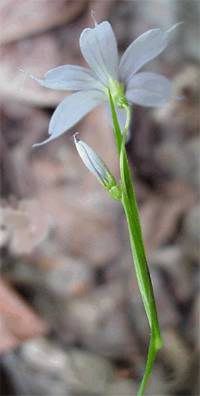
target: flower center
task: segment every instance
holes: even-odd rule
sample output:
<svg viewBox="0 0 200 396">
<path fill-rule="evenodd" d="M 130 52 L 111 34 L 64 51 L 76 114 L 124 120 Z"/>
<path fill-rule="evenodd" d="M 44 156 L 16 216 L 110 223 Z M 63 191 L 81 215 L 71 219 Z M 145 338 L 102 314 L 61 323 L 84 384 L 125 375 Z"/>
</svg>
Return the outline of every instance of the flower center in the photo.
<svg viewBox="0 0 200 396">
<path fill-rule="evenodd" d="M 126 98 L 125 95 L 124 85 L 115 80 L 110 79 L 109 82 L 108 89 L 109 89 L 113 99 L 114 103 L 116 106 L 121 108 L 125 106 L 127 106 L 128 103 Z"/>
</svg>

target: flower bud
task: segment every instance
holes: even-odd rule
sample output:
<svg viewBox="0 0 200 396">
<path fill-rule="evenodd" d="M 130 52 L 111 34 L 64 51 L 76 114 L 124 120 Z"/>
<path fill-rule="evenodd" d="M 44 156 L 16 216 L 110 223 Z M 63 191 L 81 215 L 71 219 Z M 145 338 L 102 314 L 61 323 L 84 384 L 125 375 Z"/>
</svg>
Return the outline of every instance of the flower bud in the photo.
<svg viewBox="0 0 200 396">
<path fill-rule="evenodd" d="M 94 174 L 104 187 L 109 191 L 114 187 L 118 187 L 115 179 L 101 158 L 97 155 L 93 149 L 84 142 L 78 138 L 77 132 L 74 136 L 74 140 L 76 148 L 83 162 L 90 172 Z"/>
</svg>

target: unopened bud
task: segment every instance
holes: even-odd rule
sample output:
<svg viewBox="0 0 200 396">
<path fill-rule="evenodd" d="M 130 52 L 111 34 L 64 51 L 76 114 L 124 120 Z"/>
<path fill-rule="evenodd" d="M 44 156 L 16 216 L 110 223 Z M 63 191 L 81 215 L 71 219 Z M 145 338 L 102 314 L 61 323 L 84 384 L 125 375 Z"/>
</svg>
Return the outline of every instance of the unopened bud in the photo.
<svg viewBox="0 0 200 396">
<path fill-rule="evenodd" d="M 90 172 L 94 174 L 104 187 L 109 191 L 118 186 L 117 185 L 116 180 L 107 167 L 103 161 L 95 152 L 91 147 L 84 142 L 78 138 L 77 132 L 74 136 L 74 141 L 78 152 L 83 162 Z"/>
</svg>

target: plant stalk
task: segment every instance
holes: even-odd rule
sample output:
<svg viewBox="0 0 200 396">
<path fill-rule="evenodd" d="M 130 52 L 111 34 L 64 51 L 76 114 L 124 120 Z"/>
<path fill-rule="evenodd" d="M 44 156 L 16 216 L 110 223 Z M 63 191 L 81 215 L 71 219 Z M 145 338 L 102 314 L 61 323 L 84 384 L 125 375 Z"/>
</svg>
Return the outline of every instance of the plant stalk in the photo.
<svg viewBox="0 0 200 396">
<path fill-rule="evenodd" d="M 122 195 L 121 201 L 125 214 L 128 226 L 131 249 L 137 279 L 141 295 L 151 331 L 146 365 L 143 377 L 138 391 L 137 396 L 143 396 L 149 376 L 151 375 L 155 358 L 158 351 L 162 346 L 162 340 L 161 338 L 156 306 L 152 283 L 148 267 L 142 233 L 135 191 L 126 151 L 125 146 L 126 136 L 130 123 L 130 108 L 126 103 L 124 106 L 127 112 L 127 121 L 122 135 L 122 133 L 118 121 L 113 99 L 109 91 L 109 97 L 114 129 L 114 133 L 120 164 L 120 171 Z"/>
</svg>

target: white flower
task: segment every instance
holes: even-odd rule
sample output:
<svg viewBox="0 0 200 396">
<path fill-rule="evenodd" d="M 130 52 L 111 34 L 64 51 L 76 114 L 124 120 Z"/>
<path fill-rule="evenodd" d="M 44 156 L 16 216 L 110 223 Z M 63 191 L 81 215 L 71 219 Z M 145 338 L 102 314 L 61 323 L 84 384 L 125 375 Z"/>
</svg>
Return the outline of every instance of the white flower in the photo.
<svg viewBox="0 0 200 396">
<path fill-rule="evenodd" d="M 159 29 L 153 29 L 146 32 L 133 41 L 126 50 L 119 61 L 116 38 L 109 22 L 105 21 L 92 28 L 87 28 L 82 31 L 80 38 L 80 48 L 83 56 L 91 69 L 74 65 L 66 65 L 60 66 L 51 70 L 46 73 L 43 79 L 38 79 L 32 76 L 31 77 L 44 87 L 59 90 L 78 91 L 71 95 L 67 96 L 57 107 L 50 121 L 49 128 L 49 138 L 43 142 L 35 145 L 35 146 L 47 143 L 61 135 L 72 127 L 83 117 L 94 108 L 101 103 L 108 100 L 108 90 L 110 90 L 117 110 L 121 110 L 126 103 L 133 103 L 145 106 L 161 106 L 166 104 L 169 100 L 171 96 L 171 84 L 169 80 L 161 75 L 148 72 L 138 72 L 145 64 L 159 55 L 167 46 L 169 42 L 173 31 L 176 25 L 164 32 Z"/>
</svg>

